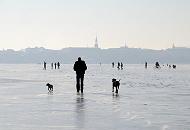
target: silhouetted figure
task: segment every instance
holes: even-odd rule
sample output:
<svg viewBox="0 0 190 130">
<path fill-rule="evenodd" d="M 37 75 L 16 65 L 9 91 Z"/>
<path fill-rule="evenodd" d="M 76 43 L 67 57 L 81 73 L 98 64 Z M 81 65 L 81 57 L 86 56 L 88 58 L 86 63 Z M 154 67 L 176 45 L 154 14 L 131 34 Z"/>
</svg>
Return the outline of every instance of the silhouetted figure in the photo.
<svg viewBox="0 0 190 130">
<path fill-rule="evenodd" d="M 114 62 L 112 62 L 112 68 L 114 68 Z"/>
<path fill-rule="evenodd" d="M 77 79 L 76 87 L 78 93 L 81 89 L 81 93 L 83 93 L 83 83 L 85 71 L 87 70 L 87 67 L 85 61 L 81 60 L 80 56 L 78 59 L 79 60 L 75 62 L 74 67 L 73 68 L 75 72 L 76 70 L 76 81 Z"/>
<path fill-rule="evenodd" d="M 46 64 L 47 64 L 44 60 L 44 70 L 46 70 Z"/>
<path fill-rule="evenodd" d="M 169 65 L 169 68 L 171 68 L 171 65 Z"/>
<path fill-rule="evenodd" d="M 121 70 L 123 70 L 123 63 L 121 61 Z"/>
<path fill-rule="evenodd" d="M 147 62 L 145 62 L 145 67 L 147 70 Z"/>
<path fill-rule="evenodd" d="M 159 62 L 156 62 L 155 65 L 156 68 L 160 68 Z"/>
<path fill-rule="evenodd" d="M 117 67 L 119 71 L 120 68 L 120 63 L 118 61 L 118 66 Z"/>
<path fill-rule="evenodd" d="M 57 63 L 58 69 L 60 69 L 60 63 L 59 62 Z"/>
<path fill-rule="evenodd" d="M 54 63 L 55 70 L 57 67 L 57 63 Z"/>
<path fill-rule="evenodd" d="M 51 69 L 53 69 L 53 63 L 51 63 Z"/>
<path fill-rule="evenodd" d="M 176 65 L 173 65 L 173 69 L 176 69 Z"/>
</svg>

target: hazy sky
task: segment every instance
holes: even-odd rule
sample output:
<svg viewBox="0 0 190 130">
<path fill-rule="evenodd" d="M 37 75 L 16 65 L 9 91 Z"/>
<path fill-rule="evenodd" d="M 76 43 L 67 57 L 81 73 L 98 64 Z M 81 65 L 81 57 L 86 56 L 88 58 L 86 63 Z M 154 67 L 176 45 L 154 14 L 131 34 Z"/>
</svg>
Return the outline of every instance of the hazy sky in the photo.
<svg viewBox="0 0 190 130">
<path fill-rule="evenodd" d="M 4 49 L 11 48 L 16 50 L 28 47 L 42 46 L 47 48 L 58 49 L 71 46 L 74 47 L 89 46 L 89 47 L 93 46 L 96 35 L 98 36 L 99 44 L 102 48 L 107 48 L 124 46 L 125 41 L 129 47 L 136 47 L 157 49 L 170 48 L 173 42 L 178 46 L 183 46 L 190 47 L 190 0 L 0 0 L 0 49 Z"/>
</svg>

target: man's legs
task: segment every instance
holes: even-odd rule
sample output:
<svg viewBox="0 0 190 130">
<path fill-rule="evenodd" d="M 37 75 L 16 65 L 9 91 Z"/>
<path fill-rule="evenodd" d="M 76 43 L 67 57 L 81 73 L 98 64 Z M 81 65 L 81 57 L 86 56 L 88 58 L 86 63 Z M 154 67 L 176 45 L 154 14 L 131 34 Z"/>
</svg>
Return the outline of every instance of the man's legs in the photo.
<svg viewBox="0 0 190 130">
<path fill-rule="evenodd" d="M 80 90 L 80 76 L 78 74 L 76 77 L 77 82 L 76 85 L 77 92 L 81 91 Z"/>
<path fill-rule="evenodd" d="M 84 75 L 81 75 L 80 79 L 81 77 L 81 93 L 83 93 L 83 87 Z"/>
</svg>

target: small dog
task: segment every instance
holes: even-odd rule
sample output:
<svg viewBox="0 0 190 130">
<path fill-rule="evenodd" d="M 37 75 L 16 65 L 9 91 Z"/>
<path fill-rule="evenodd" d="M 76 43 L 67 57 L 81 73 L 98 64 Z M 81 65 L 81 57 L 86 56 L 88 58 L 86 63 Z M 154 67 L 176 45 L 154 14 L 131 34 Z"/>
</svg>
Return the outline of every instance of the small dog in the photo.
<svg viewBox="0 0 190 130">
<path fill-rule="evenodd" d="M 53 91 L 53 85 L 52 85 L 48 83 L 45 85 L 49 87 L 48 88 L 49 91 Z"/>
<path fill-rule="evenodd" d="M 114 92 L 114 86 L 116 89 L 115 93 L 118 93 L 119 88 L 120 84 L 120 79 L 118 82 L 114 77 L 112 80 L 113 85 L 112 83 L 112 92 Z"/>
</svg>

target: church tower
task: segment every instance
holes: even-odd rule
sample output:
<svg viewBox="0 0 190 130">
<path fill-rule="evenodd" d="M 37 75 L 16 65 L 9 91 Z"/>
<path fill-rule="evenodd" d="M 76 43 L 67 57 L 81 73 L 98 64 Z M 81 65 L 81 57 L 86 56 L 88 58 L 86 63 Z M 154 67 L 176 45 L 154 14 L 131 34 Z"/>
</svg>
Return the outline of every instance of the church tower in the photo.
<svg viewBox="0 0 190 130">
<path fill-rule="evenodd" d="M 98 39 L 96 35 L 96 37 L 94 47 L 96 48 L 100 48 L 98 46 Z"/>
<path fill-rule="evenodd" d="M 173 42 L 172 48 L 175 48 L 175 44 Z"/>
<path fill-rule="evenodd" d="M 125 44 L 124 48 L 128 48 L 127 43 L 126 41 Z"/>
</svg>

